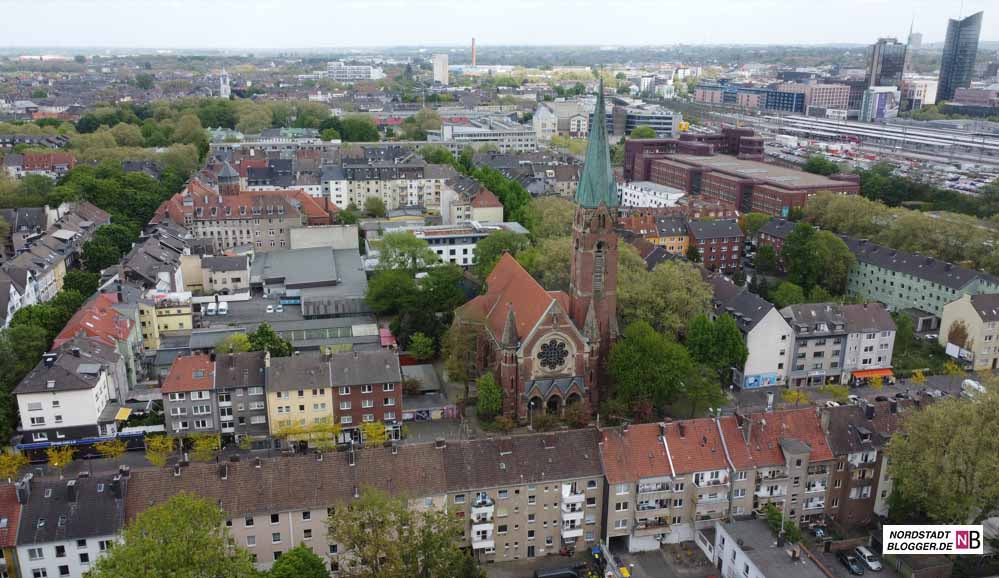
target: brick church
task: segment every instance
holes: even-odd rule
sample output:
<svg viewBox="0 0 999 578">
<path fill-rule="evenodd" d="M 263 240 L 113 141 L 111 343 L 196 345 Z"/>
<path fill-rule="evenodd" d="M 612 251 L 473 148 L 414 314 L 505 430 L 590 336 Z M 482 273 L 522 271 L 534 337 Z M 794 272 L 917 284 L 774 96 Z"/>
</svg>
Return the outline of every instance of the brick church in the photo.
<svg viewBox="0 0 999 578">
<path fill-rule="evenodd" d="M 575 197 L 577 207 L 574 219 L 569 293 L 545 290 L 510 254 L 504 254 L 486 281 L 487 291 L 461 307 L 456 313 L 456 323 L 479 324 L 482 328 L 477 346 L 477 363 L 480 370 L 493 372 L 503 390 L 503 415 L 525 422 L 534 411 L 560 415 L 568 406 L 578 403 L 589 411 L 594 410 L 607 392 L 606 364 L 610 348 L 618 334 L 616 311 L 617 288 L 618 240 L 614 227 L 618 204 L 616 185 L 611 169 L 606 122 L 594 122 L 591 127 L 585 163 Z M 606 119 L 602 83 L 593 119 Z"/>
</svg>

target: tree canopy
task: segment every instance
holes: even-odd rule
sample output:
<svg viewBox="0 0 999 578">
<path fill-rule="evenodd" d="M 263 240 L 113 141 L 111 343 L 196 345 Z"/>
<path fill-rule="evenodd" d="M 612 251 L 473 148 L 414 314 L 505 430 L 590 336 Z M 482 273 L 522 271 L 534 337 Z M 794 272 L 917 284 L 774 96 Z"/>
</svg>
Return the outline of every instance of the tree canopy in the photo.
<svg viewBox="0 0 999 578">
<path fill-rule="evenodd" d="M 426 240 L 418 238 L 410 231 L 385 233 L 378 245 L 380 253 L 378 269 L 401 269 L 414 273 L 425 270 L 439 261 L 439 257 L 429 246 Z"/>
</svg>

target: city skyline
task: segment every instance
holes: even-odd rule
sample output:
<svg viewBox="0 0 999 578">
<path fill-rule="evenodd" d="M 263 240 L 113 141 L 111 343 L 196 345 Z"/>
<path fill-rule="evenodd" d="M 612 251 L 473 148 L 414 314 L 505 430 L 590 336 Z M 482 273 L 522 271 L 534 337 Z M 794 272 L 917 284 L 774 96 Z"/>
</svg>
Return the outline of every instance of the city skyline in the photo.
<svg viewBox="0 0 999 578">
<path fill-rule="evenodd" d="M 229 0 L 204 4 L 181 0 L 151 0 L 140 4 L 132 0 L 41 0 L 34 2 L 0 0 L 9 17 L 0 22 L 0 37 L 4 38 L 3 48 L 67 48 L 71 47 L 254 50 L 315 50 L 358 47 L 395 46 L 464 47 L 475 35 L 481 47 L 515 45 L 665 46 L 683 44 L 827 45 L 832 44 L 870 44 L 880 37 L 895 36 L 904 42 L 915 14 L 915 31 L 923 34 L 925 44 L 943 42 L 948 20 L 986 10 L 981 33 L 982 41 L 999 40 L 999 17 L 990 17 L 988 0 L 933 2 L 929 0 L 847 0 L 819 17 L 789 0 L 753 0 L 746 2 L 713 2 L 694 11 L 685 2 L 640 0 L 612 3 L 515 0 L 505 4 L 502 12 L 530 14 L 531 18 L 518 18 L 505 25 L 495 5 L 472 1 L 458 11 L 440 0 L 383 0 L 324 3 L 306 0 L 290 3 L 273 0 L 249 6 Z M 22 26 L 36 16 L 40 8 L 47 14 L 44 28 Z M 620 12 L 622 28 L 608 29 L 606 18 L 609 11 Z M 107 14 L 129 14 L 128 24 L 109 21 Z M 628 15 L 642 13 L 640 20 Z M 653 23 L 643 27 L 634 22 Z"/>
</svg>

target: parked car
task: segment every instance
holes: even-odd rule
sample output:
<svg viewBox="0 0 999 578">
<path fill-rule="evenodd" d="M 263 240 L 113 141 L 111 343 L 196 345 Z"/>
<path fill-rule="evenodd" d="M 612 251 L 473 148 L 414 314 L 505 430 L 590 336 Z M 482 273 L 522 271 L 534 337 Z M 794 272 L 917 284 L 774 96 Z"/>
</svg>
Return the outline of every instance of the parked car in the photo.
<svg viewBox="0 0 999 578">
<path fill-rule="evenodd" d="M 857 395 L 852 394 L 848 396 L 849 403 L 855 405 L 859 404 L 861 399 L 858 395 Z"/>
<path fill-rule="evenodd" d="M 274 306 L 272 305 L 267 305 L 266 308 L 266 313 L 273 313 L 274 311 Z"/>
<path fill-rule="evenodd" d="M 839 407 L 840 405 L 838 402 L 830 400 L 829 400 L 825 402 L 825 406 L 830 408 Z"/>
<path fill-rule="evenodd" d="M 937 341 L 939 336 L 938 334 L 928 334 L 923 337 L 928 341 Z"/>
<path fill-rule="evenodd" d="M 285 310 L 284 309 L 282 304 L 278 304 L 275 308 L 275 312 L 277 313 L 281 313 Z"/>
<path fill-rule="evenodd" d="M 856 555 L 867 568 L 873 571 L 881 571 L 883 568 L 882 564 L 879 559 L 871 550 L 864 546 L 857 546 L 854 551 Z"/>
<path fill-rule="evenodd" d="M 864 567 L 857 557 L 847 551 L 839 551 L 837 554 L 837 558 L 849 572 L 852 575 L 860 576 L 864 574 Z"/>
<path fill-rule="evenodd" d="M 875 401 L 882 402 L 890 401 L 889 400 L 888 396 L 880 395 L 875 397 Z"/>
</svg>

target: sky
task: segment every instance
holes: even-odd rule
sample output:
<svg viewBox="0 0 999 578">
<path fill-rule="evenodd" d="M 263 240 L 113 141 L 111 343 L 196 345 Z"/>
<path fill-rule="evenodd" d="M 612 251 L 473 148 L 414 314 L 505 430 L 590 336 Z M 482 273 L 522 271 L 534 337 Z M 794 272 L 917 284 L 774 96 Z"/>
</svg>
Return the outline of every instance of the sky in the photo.
<svg viewBox="0 0 999 578">
<path fill-rule="evenodd" d="M 480 48 L 492 45 L 576 45 L 787 44 L 870 43 L 882 36 L 906 37 L 913 17 L 916 31 L 924 33 L 924 42 L 942 42 L 948 19 L 985 10 L 981 40 L 999 40 L 999 2 L 995 0 L 483 0 L 0 0 L 0 48 L 23 47 L 201 48 L 246 50 L 421 45 L 432 46 L 467 45 L 474 35 Z"/>
</svg>

